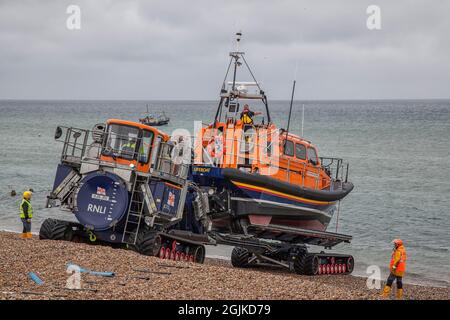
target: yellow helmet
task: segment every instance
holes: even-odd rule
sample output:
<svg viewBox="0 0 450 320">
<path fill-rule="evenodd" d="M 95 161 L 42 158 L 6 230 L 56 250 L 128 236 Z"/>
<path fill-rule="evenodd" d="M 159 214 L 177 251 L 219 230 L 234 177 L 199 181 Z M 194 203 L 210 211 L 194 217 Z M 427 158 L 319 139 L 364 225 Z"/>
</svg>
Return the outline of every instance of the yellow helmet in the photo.
<svg viewBox="0 0 450 320">
<path fill-rule="evenodd" d="M 31 198 L 32 192 L 30 191 L 25 191 L 23 194 L 23 198 L 27 200 L 29 200 Z"/>
</svg>

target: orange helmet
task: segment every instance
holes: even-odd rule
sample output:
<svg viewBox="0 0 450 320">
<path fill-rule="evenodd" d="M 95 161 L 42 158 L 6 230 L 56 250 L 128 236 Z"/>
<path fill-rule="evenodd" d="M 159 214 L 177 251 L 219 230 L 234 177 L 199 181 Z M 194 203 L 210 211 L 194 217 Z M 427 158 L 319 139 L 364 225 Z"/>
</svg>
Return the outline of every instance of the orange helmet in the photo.
<svg viewBox="0 0 450 320">
<path fill-rule="evenodd" d="M 400 246 L 403 245 L 403 241 L 400 239 L 395 239 L 392 241 L 396 246 Z"/>
</svg>

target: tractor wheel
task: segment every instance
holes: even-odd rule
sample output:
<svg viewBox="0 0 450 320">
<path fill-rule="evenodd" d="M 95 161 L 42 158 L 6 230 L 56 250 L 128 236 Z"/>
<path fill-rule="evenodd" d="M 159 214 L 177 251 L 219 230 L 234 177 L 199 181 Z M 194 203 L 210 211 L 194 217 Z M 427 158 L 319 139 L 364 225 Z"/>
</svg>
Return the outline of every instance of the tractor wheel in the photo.
<svg viewBox="0 0 450 320">
<path fill-rule="evenodd" d="M 161 247 L 161 243 L 162 243 L 160 235 L 156 231 L 152 230 L 148 230 L 139 232 L 136 241 L 135 247 L 137 252 L 144 255 L 151 256 L 156 256 L 159 254 Z"/>
<path fill-rule="evenodd" d="M 349 275 L 350 274 L 353 272 L 354 266 L 354 260 L 353 256 L 350 256 L 347 258 L 346 271 Z"/>
<path fill-rule="evenodd" d="M 60 240 L 72 241 L 73 233 L 72 228 L 69 222 L 48 218 L 42 223 L 39 234 L 39 239 Z"/>
<path fill-rule="evenodd" d="M 299 253 L 295 255 L 294 260 L 293 266 L 294 270 L 297 274 L 305 274 L 305 261 L 306 253 L 304 252 L 299 252 Z"/>
<path fill-rule="evenodd" d="M 307 254 L 304 260 L 304 274 L 309 275 L 315 275 L 319 274 L 319 258 L 314 254 Z"/>
<path fill-rule="evenodd" d="M 193 256 L 194 254 L 194 261 L 201 264 L 204 262 L 205 258 L 205 247 L 202 245 L 196 247 Z"/>
<path fill-rule="evenodd" d="M 232 251 L 231 258 L 231 262 L 233 267 L 242 268 L 248 267 L 249 265 L 249 260 L 251 256 L 251 254 L 247 249 L 240 247 L 234 247 Z"/>
</svg>

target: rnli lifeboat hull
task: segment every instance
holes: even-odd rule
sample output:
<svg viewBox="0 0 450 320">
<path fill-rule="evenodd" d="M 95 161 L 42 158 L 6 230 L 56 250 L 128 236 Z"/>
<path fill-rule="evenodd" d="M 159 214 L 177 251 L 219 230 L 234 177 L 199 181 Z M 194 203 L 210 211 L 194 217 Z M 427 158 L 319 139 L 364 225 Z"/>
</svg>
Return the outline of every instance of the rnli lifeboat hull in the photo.
<svg viewBox="0 0 450 320">
<path fill-rule="evenodd" d="M 306 188 L 273 178 L 269 176 L 248 173 L 237 169 L 229 168 L 224 168 L 221 173 L 226 178 L 236 185 L 243 188 L 259 190 L 267 192 L 265 193 L 288 197 L 313 204 L 322 205 L 340 200 L 353 190 L 353 184 L 350 182 L 335 183 L 334 188 L 332 189 L 327 189 L 317 190 Z"/>
<path fill-rule="evenodd" d="M 305 199 L 297 199 L 293 198 L 288 195 L 278 195 L 265 190 L 259 190 L 254 187 L 250 187 L 241 185 L 238 187 L 242 195 L 231 197 L 233 210 L 238 218 L 248 217 L 250 223 L 263 224 L 275 224 L 314 230 L 324 231 L 328 225 L 336 209 L 336 202 L 318 203 L 312 203 Z"/>
<path fill-rule="evenodd" d="M 352 183 L 342 183 L 340 187 L 333 190 L 313 190 L 304 188 L 266 176 L 247 173 L 239 170 L 227 168 L 222 170 L 222 174 L 226 178 L 235 186 L 238 191 L 232 198 L 234 211 L 237 217 L 247 217 L 252 224 L 273 224 L 321 231 L 325 231 L 337 208 L 337 202 L 348 194 L 353 188 Z"/>
<path fill-rule="evenodd" d="M 238 226 L 238 230 L 247 223 L 261 225 L 273 224 L 290 227 L 321 231 L 325 231 L 337 208 L 338 201 L 345 197 L 353 188 L 352 183 L 343 183 L 332 190 L 313 190 L 304 188 L 265 176 L 247 173 L 240 170 L 229 168 L 215 168 L 199 167 L 194 169 L 195 181 L 202 185 L 221 185 L 230 191 L 232 215 L 221 215 L 213 220 L 213 228 L 217 230 L 225 230 L 227 225 Z"/>
</svg>

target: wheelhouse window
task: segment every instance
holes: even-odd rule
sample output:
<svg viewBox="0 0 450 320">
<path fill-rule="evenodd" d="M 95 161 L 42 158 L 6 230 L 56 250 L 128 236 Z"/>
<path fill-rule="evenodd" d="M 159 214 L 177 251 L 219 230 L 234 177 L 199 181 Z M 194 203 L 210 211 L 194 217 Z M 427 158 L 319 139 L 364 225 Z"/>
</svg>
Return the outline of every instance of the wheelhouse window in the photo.
<svg viewBox="0 0 450 320">
<path fill-rule="evenodd" d="M 122 158 L 128 160 L 132 160 L 136 159 L 136 149 L 138 142 L 139 129 L 135 127 L 125 125 L 115 124 L 109 124 L 107 132 L 107 138 L 104 146 L 103 153 L 104 155 L 109 156 Z"/>
<path fill-rule="evenodd" d="M 163 142 L 163 137 L 160 135 L 159 134 L 156 138 L 154 149 L 154 151 L 152 154 L 151 166 L 154 167 L 156 167 L 157 163 L 156 163 L 158 158 L 159 152 L 160 154 L 160 148 L 162 140 Z"/>
<path fill-rule="evenodd" d="M 316 152 L 314 148 L 308 148 L 307 151 L 307 155 L 308 161 L 310 161 L 313 165 L 317 165 L 318 163 L 317 153 Z"/>
<path fill-rule="evenodd" d="M 301 159 L 306 160 L 306 147 L 302 144 L 295 144 L 295 154 L 298 159 Z"/>
<path fill-rule="evenodd" d="M 293 141 L 289 140 L 285 140 L 284 145 L 284 154 L 288 156 L 294 156 L 294 145 Z"/>
<path fill-rule="evenodd" d="M 272 142 L 268 141 L 267 140 L 266 156 L 270 157 L 272 154 Z"/>
<path fill-rule="evenodd" d="M 139 162 L 144 163 L 148 163 L 150 156 L 151 152 L 151 148 L 153 140 L 154 135 L 153 131 L 143 130 L 143 135 L 141 140 L 141 144 L 139 150 Z"/>
</svg>

